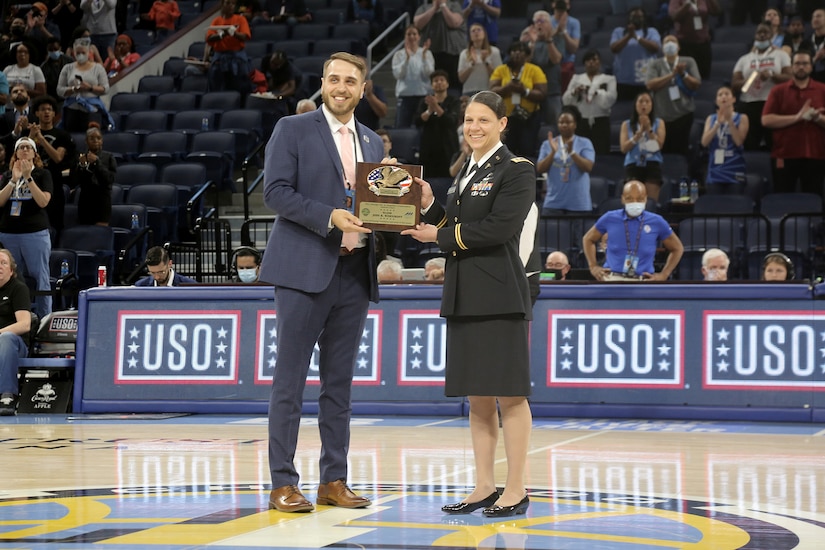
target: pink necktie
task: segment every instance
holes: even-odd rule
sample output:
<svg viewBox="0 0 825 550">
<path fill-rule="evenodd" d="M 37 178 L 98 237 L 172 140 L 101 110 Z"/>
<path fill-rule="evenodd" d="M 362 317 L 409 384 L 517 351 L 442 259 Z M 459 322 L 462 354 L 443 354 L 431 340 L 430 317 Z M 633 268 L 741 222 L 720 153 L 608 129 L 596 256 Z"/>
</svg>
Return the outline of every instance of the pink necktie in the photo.
<svg viewBox="0 0 825 550">
<path fill-rule="evenodd" d="M 354 191 L 355 185 L 355 157 L 353 147 L 354 144 L 350 138 L 350 131 L 346 126 L 342 126 L 339 130 L 339 134 L 342 165 L 344 170 L 345 186 Z M 342 246 L 350 250 L 354 249 L 357 245 L 359 240 L 359 233 L 355 232 L 344 232 L 342 239 Z"/>
</svg>

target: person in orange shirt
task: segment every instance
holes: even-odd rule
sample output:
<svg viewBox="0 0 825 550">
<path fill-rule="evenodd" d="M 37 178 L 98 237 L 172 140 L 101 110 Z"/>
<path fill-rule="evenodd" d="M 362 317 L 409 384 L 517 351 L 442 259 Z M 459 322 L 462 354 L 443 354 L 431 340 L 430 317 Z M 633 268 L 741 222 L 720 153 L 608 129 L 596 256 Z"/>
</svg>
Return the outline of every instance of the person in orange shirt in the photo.
<svg viewBox="0 0 825 550">
<path fill-rule="evenodd" d="M 177 21 L 181 14 L 178 5 L 175 0 L 156 0 L 153 4 L 148 14 L 141 14 L 141 18 L 154 21 L 156 30 L 156 37 L 155 42 L 159 42 L 163 40 L 171 34 L 175 32 L 175 28 Z"/>
<path fill-rule="evenodd" d="M 221 14 L 212 21 L 206 35 L 207 45 L 211 47 L 214 53 L 208 75 L 208 81 L 209 91 L 238 90 L 243 96 L 251 92 L 249 61 L 245 51 L 245 43 L 251 36 L 249 25 L 245 17 L 235 12 L 236 8 L 236 0 L 221 0 Z"/>
</svg>

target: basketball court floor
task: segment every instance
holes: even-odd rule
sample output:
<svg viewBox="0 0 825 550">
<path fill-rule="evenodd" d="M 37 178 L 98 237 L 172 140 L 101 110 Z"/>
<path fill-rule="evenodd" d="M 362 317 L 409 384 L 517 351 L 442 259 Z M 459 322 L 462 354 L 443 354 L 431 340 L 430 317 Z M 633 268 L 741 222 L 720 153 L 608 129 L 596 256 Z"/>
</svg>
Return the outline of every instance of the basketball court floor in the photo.
<svg viewBox="0 0 825 550">
<path fill-rule="evenodd" d="M 308 514 L 287 514 L 268 510 L 267 419 L 257 416 L 162 415 L 21 415 L 0 420 L 0 548 L 31 549 L 101 548 L 105 550 L 223 548 L 446 549 L 570 549 L 577 550 L 682 549 L 821 550 L 825 548 L 825 425 L 727 422 L 567 419 L 535 419 L 529 456 L 528 483 L 531 503 L 526 515 L 495 520 L 483 518 L 480 510 L 466 516 L 443 515 L 441 505 L 460 500 L 473 485 L 473 463 L 467 418 L 354 417 L 350 459 L 350 487 L 374 500 L 371 507 L 357 511 L 320 506 Z M 315 500 L 319 443 L 314 417 L 304 418 L 297 460 L 306 497 Z M 499 479 L 504 482 L 504 448 L 499 449 Z"/>
</svg>

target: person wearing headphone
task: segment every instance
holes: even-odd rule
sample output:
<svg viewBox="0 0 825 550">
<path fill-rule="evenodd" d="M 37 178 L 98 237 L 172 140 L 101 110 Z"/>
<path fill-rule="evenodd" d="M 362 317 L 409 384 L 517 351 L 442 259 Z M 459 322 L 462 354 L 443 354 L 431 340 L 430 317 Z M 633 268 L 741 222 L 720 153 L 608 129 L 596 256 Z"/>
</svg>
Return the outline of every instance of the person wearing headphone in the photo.
<svg viewBox="0 0 825 550">
<path fill-rule="evenodd" d="M 794 275 L 794 267 L 792 261 L 784 254 L 777 252 L 772 252 L 765 256 L 762 263 L 762 280 L 767 281 L 785 281 L 793 279 Z"/>
<path fill-rule="evenodd" d="M 237 276 L 237 280 L 243 283 L 253 283 L 258 282 L 261 260 L 261 253 L 257 250 L 251 247 L 244 246 L 237 249 L 234 255 L 234 265 Z"/>
</svg>

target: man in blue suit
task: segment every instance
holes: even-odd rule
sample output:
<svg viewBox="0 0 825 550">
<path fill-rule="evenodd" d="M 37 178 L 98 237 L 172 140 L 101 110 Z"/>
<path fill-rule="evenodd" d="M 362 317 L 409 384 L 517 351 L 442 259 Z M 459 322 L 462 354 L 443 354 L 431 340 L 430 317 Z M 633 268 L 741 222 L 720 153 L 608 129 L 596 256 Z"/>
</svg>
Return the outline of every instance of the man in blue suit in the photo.
<svg viewBox="0 0 825 550">
<path fill-rule="evenodd" d="M 149 275 L 135 282 L 135 287 L 163 287 L 178 286 L 183 283 L 190 284 L 198 283 L 194 279 L 177 273 L 173 268 L 173 263 L 169 255 L 167 250 L 160 246 L 156 246 L 151 248 L 147 251 L 146 262 Z"/>
<path fill-rule="evenodd" d="M 360 58 L 347 53 L 334 53 L 325 63 L 322 84 L 322 107 L 310 113 L 280 118 L 266 147 L 264 203 L 278 214 L 262 261 L 260 280 L 274 284 L 278 326 L 277 357 L 269 408 L 269 457 L 273 488 L 268 507 L 283 512 L 309 512 L 315 507 L 298 489 L 299 476 L 294 464 L 306 376 L 316 340 L 319 347 L 320 390 L 318 419 L 322 446 L 317 504 L 354 508 L 369 506 L 370 500 L 355 494 L 347 487 L 347 456 L 350 436 L 351 388 L 355 360 L 370 301 L 378 302 L 373 235 L 348 208 L 353 198 L 355 161 L 380 162 L 383 157 L 383 142 L 374 132 L 356 121 L 353 114 L 363 94 L 367 68 Z"/>
</svg>

